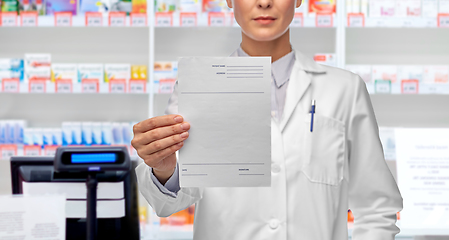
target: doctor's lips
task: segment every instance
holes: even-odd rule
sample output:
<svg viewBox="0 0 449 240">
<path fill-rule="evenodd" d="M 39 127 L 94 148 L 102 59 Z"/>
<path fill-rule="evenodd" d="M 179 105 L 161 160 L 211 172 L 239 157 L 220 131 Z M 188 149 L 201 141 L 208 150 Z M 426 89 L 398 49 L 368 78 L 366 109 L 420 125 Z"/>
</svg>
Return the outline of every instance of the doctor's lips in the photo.
<svg viewBox="0 0 449 240">
<path fill-rule="evenodd" d="M 276 18 L 269 16 L 260 16 L 256 18 L 254 18 L 252 19 L 259 23 L 265 25 L 273 23 L 277 18 Z"/>
</svg>

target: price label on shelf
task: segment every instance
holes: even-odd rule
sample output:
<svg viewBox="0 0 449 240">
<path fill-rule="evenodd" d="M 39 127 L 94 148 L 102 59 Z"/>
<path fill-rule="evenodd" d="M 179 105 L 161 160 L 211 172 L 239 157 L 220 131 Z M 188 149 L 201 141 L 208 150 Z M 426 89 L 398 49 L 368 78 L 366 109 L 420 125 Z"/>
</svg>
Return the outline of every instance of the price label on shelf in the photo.
<svg viewBox="0 0 449 240">
<path fill-rule="evenodd" d="M 126 93 L 126 88 L 127 84 L 125 79 L 113 79 L 109 80 L 109 92 L 112 93 Z"/>
<path fill-rule="evenodd" d="M 386 21 L 383 19 L 375 19 L 374 24 L 375 27 L 385 27 L 386 25 Z"/>
<path fill-rule="evenodd" d="M 419 81 L 417 80 L 402 80 L 401 83 L 401 89 L 403 94 L 418 94 L 419 85 Z"/>
<path fill-rule="evenodd" d="M 99 80 L 97 79 L 82 79 L 82 83 L 81 81 L 82 87 L 82 92 L 85 93 L 98 93 L 99 91 Z"/>
<path fill-rule="evenodd" d="M 17 26 L 17 13 L 15 12 L 2 12 L 0 13 L 1 19 L 1 26 L 7 27 L 16 26 Z"/>
<path fill-rule="evenodd" d="M 124 12 L 110 12 L 109 15 L 109 26 L 116 27 L 121 27 L 126 26 L 126 13 Z"/>
<path fill-rule="evenodd" d="M 378 93 L 387 94 L 391 93 L 391 81 L 387 80 L 375 80 L 375 93 Z"/>
<path fill-rule="evenodd" d="M 59 147 L 61 146 L 53 145 L 47 145 L 45 146 L 44 147 L 44 155 L 47 156 L 54 156 L 58 147 Z"/>
<path fill-rule="evenodd" d="M 348 26 L 351 27 L 364 27 L 365 25 L 365 18 L 363 13 L 349 13 L 347 17 L 348 17 Z"/>
<path fill-rule="evenodd" d="M 8 159 L 13 156 L 17 156 L 17 145 L 15 144 L 0 144 L 0 158 L 3 159 Z"/>
<path fill-rule="evenodd" d="M 96 12 L 86 12 L 85 14 L 86 22 L 86 26 L 93 27 L 99 27 L 103 26 L 103 18 L 102 13 Z"/>
<path fill-rule="evenodd" d="M 401 27 L 405 27 L 403 28 L 410 27 L 416 27 L 417 25 L 416 21 L 415 20 L 417 19 L 413 18 L 409 17 L 409 18 L 403 20 L 402 23 Z"/>
<path fill-rule="evenodd" d="M 156 26 L 161 27 L 171 27 L 173 23 L 173 16 L 171 12 L 157 12 L 155 17 L 156 19 Z"/>
<path fill-rule="evenodd" d="M 132 93 L 146 93 L 146 80 L 130 80 L 129 85 L 129 92 Z"/>
<path fill-rule="evenodd" d="M 303 27 L 304 25 L 304 18 L 303 13 L 296 13 L 295 12 L 294 17 L 292 21 L 291 26 L 296 27 Z"/>
<path fill-rule="evenodd" d="M 20 80 L 16 78 L 9 79 L 5 78 L 2 81 L 2 86 L 3 92 L 16 93 L 18 93 L 20 90 Z"/>
<path fill-rule="evenodd" d="M 33 27 L 38 25 L 38 16 L 37 12 L 21 12 L 20 17 L 21 15 L 21 25 L 25 27 Z"/>
<path fill-rule="evenodd" d="M 29 82 L 29 92 L 32 93 L 45 93 L 46 91 L 46 80 L 42 79 L 30 79 Z"/>
<path fill-rule="evenodd" d="M 16 156 L 17 154 L 18 148 L 16 144 L 0 144 L 0 158 L 4 159 L 8 159 L 13 156 Z"/>
<path fill-rule="evenodd" d="M 438 16 L 438 27 L 447 28 L 449 28 L 449 14 L 444 13 L 440 13 Z"/>
<path fill-rule="evenodd" d="M 439 24 L 436 23 L 438 22 L 436 18 L 432 18 L 428 19 L 423 20 L 425 21 L 425 25 L 423 26 L 428 27 L 435 27 Z"/>
<path fill-rule="evenodd" d="M 181 12 L 180 15 L 180 26 L 187 27 L 193 27 L 197 26 L 197 14 L 195 13 L 185 12 Z"/>
<path fill-rule="evenodd" d="M 40 156 L 41 154 L 41 146 L 31 145 L 24 145 L 23 149 L 25 157 L 26 156 Z"/>
<path fill-rule="evenodd" d="M 211 26 L 225 26 L 225 19 L 226 21 L 225 13 L 223 12 L 209 12 L 208 17 L 208 25 Z"/>
<path fill-rule="evenodd" d="M 72 93 L 73 89 L 72 79 L 57 79 L 55 83 L 55 92 L 58 93 Z"/>
<path fill-rule="evenodd" d="M 316 16 L 316 27 L 333 27 L 333 18 L 332 14 L 321 14 L 317 13 Z"/>
<path fill-rule="evenodd" d="M 143 13 L 131 13 L 131 26 L 139 27 L 143 27 L 147 26 L 147 15 Z"/>
<path fill-rule="evenodd" d="M 55 16 L 55 26 L 62 27 L 68 27 L 72 26 L 72 13 L 70 12 L 56 12 L 54 16 Z"/>
</svg>

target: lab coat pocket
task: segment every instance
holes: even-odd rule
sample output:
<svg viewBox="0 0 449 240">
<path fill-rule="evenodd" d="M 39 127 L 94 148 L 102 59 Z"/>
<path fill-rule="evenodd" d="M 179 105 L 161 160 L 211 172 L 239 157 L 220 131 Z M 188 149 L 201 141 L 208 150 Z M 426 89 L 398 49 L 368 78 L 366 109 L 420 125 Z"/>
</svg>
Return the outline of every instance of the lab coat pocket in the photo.
<svg viewBox="0 0 449 240">
<path fill-rule="evenodd" d="M 308 129 L 304 132 L 303 151 L 305 155 L 304 164 L 301 171 L 306 175 L 308 179 L 312 182 L 337 186 L 343 178 L 343 170 L 345 151 L 345 124 L 339 120 L 323 116 L 318 114 L 314 114 L 313 127 L 313 132 L 310 131 L 311 115 L 309 114 L 305 119 L 304 127 Z"/>
</svg>

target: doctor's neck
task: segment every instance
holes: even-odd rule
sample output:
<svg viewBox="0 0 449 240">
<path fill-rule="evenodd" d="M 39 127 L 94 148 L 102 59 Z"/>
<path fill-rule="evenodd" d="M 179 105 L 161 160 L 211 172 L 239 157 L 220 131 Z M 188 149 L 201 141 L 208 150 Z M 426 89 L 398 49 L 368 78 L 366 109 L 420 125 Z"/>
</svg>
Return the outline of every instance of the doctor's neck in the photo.
<svg viewBox="0 0 449 240">
<path fill-rule="evenodd" d="M 267 41 L 258 41 L 248 36 L 242 31 L 242 40 L 241 47 L 248 55 L 253 56 L 272 56 L 272 62 L 274 62 L 292 51 L 290 41 L 289 28 L 285 33 L 279 37 L 275 39 Z"/>
</svg>

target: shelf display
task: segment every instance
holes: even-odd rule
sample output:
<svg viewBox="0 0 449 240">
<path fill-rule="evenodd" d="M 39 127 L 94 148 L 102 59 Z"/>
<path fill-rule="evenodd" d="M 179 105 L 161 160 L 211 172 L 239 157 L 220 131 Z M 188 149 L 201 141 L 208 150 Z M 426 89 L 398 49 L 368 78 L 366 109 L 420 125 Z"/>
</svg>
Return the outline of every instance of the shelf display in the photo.
<svg viewBox="0 0 449 240">
<path fill-rule="evenodd" d="M 63 122 L 60 128 L 28 128 L 27 120 L 0 120 L 0 149 L 4 147 L 15 148 L 14 155 L 22 156 L 22 155 L 50 155 L 54 153 L 53 151 L 49 152 L 43 151 L 50 146 L 54 149 L 59 146 L 88 146 L 111 145 L 125 145 L 129 147 L 131 156 L 136 154 L 131 146 L 131 140 L 133 135 L 132 126 L 137 122 Z M 5 157 L 12 156 L 10 151 L 0 152 L 0 156 Z M 40 149 L 38 154 L 35 149 Z"/>
<path fill-rule="evenodd" d="M 379 93 L 396 94 L 449 94 L 449 66 L 445 65 L 392 65 L 346 65 L 346 69 L 360 76 L 366 83 L 368 90 L 371 94 Z"/>
<path fill-rule="evenodd" d="M 15 89 L 23 93 L 35 92 L 56 93 L 82 93 L 90 89 L 95 93 L 143 93 L 148 95 L 149 105 L 155 104 L 155 97 L 167 97 L 173 90 L 177 75 L 176 58 L 161 56 L 152 34 L 149 41 L 148 62 L 140 60 L 134 62 L 128 58 L 125 62 L 108 60 L 111 54 L 93 47 L 92 55 L 103 55 L 103 58 L 91 58 L 87 56 L 80 60 L 73 51 L 61 52 L 50 47 L 42 50 L 53 54 L 32 54 L 17 60 L 17 52 L 2 52 L 0 63 L 0 95 L 7 95 L 5 89 Z M 437 27 L 439 19 L 449 13 L 446 9 L 448 1 L 442 0 L 402 0 L 392 1 L 352 0 L 326 1 L 327 7 L 320 10 L 316 8 L 322 1 L 311 1 L 305 1 L 296 12 L 292 27 L 317 27 L 317 19 L 323 14 L 335 29 L 293 29 L 302 34 L 318 34 L 322 31 L 335 32 L 354 26 L 377 27 Z M 352 57 L 347 61 L 356 64 L 346 65 L 346 60 L 339 61 L 340 56 L 350 55 L 349 51 L 338 51 L 339 47 L 351 48 L 340 35 L 335 34 L 335 45 L 322 47 L 320 41 L 316 43 L 318 50 L 312 50 L 306 54 L 321 64 L 345 68 L 361 76 L 371 94 L 449 94 L 449 66 L 444 59 L 445 49 L 438 59 L 415 61 L 390 60 L 385 64 L 380 60 L 362 60 Z M 129 136 L 120 135 L 120 129 L 128 129 L 128 134 L 132 134 L 132 123 L 124 122 L 111 111 L 91 122 L 63 122 L 60 126 L 48 128 L 29 127 L 26 121 L 0 120 L 0 151 L 5 158 L 11 154 L 50 155 L 54 152 L 54 147 L 65 144 L 83 144 L 87 145 L 108 144 L 129 144 Z M 170 26 L 174 29 L 156 29 L 156 34 L 167 34 L 160 38 L 174 38 L 178 26 L 189 27 L 200 27 L 200 31 L 209 31 L 208 26 L 218 26 L 220 20 L 225 27 L 238 27 L 233 18 L 233 13 L 222 1 L 176 0 L 157 1 L 154 6 L 147 5 L 146 0 L 133 0 L 124 3 L 129 8 L 131 2 L 131 12 L 142 14 L 138 15 L 125 16 L 123 26 L 134 26 L 133 16 L 139 16 L 146 24 L 139 25 L 152 30 L 156 27 L 162 27 L 157 21 L 159 15 L 171 21 Z M 172 239 L 178 234 L 186 239 L 192 239 L 193 207 L 167 218 L 158 218 L 146 203 L 141 215 L 141 223 L 147 234 L 159 234 L 153 239 Z M 100 13 L 103 26 L 113 26 L 110 17 L 113 3 L 94 0 L 78 0 L 76 12 L 66 16 L 71 22 L 70 26 L 88 26 L 85 13 L 92 12 Z M 22 12 L 27 11 L 38 11 L 37 26 L 56 26 L 55 17 L 48 13 L 45 0 L 27 0 L 19 1 L 17 11 L 13 6 L 18 2 L 2 0 L 2 9 L 18 13 L 16 26 L 24 26 L 21 22 Z M 381 126 L 379 130 L 386 160 L 391 163 L 396 160 L 396 143 L 393 126 L 386 128 Z M 5 130 L 7 126 L 16 126 L 23 131 L 22 141 L 15 135 L 5 140 Z M 359 18 L 360 22 L 352 26 L 348 14 L 354 14 L 353 19 Z M 404 109 L 411 118 L 420 112 Z M 108 38 L 103 43 L 113 46 L 115 40 Z M 114 34 L 121 34 L 124 28 L 113 28 Z M 57 30 L 49 30 L 50 37 L 58 36 Z M 209 53 L 184 51 L 185 54 L 211 54 Z M 124 69 L 113 69 L 116 61 Z M 348 211 L 348 222 L 353 221 L 352 213 Z M 198 39 L 198 44 L 210 42 L 206 39 Z M 150 110 L 144 109 L 148 116 L 152 116 L 151 105 Z M 125 84 L 119 81 L 112 81 L 112 87 L 110 79 L 116 80 L 125 79 Z M 22 50 L 32 52 L 40 52 L 40 49 Z M 93 94 L 97 100 L 102 98 L 101 94 Z M 125 95 L 109 95 L 108 96 L 120 98 Z M 396 50 L 391 48 L 389 54 L 394 55 Z M 344 1 L 343 9 L 336 6 Z M 4 23 L 0 30 L 8 29 Z M 340 22 L 339 14 L 345 15 Z M 31 124 L 34 119 L 27 119 Z M 356 29 L 352 31 L 366 31 Z M 9 116 L 0 116 L 5 119 Z"/>
<path fill-rule="evenodd" d="M 52 64 L 50 54 L 25 54 L 24 60 L 20 59 L 0 59 L 0 92 L 18 92 L 25 93 L 29 92 L 46 93 L 53 93 L 57 92 L 70 93 L 90 92 L 97 93 L 105 93 L 109 92 L 120 93 L 132 92 L 130 93 L 146 93 L 147 87 L 147 67 L 142 65 L 120 64 L 107 64 L 99 63 L 95 64 L 57 63 Z M 136 85 L 145 85 L 143 90 L 141 86 L 136 90 Z"/>
</svg>

